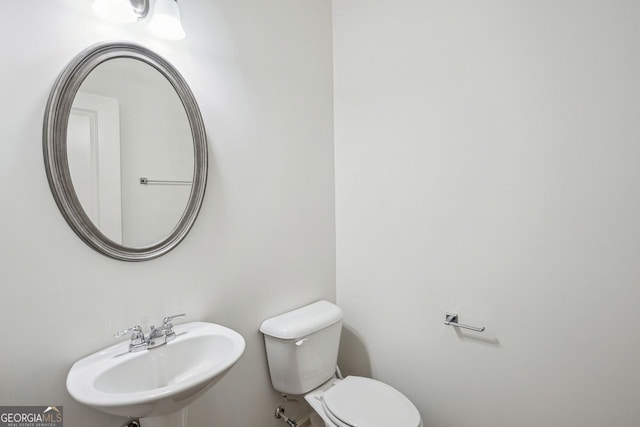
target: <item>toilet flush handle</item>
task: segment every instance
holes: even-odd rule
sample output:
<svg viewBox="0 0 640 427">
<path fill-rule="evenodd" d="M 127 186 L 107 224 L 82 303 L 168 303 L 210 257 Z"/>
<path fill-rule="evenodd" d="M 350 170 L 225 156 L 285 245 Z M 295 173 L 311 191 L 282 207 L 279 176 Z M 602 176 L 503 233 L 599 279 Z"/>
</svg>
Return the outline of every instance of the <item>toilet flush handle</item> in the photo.
<svg viewBox="0 0 640 427">
<path fill-rule="evenodd" d="M 308 337 L 305 337 L 295 342 L 295 344 L 297 347 L 301 347 L 302 346 L 308 341 Z"/>
</svg>

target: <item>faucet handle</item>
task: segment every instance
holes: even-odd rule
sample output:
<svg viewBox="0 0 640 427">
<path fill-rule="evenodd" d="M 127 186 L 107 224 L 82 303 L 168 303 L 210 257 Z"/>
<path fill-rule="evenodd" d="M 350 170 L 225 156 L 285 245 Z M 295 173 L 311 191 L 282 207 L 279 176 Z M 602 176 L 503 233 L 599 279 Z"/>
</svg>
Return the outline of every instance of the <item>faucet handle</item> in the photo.
<svg viewBox="0 0 640 427">
<path fill-rule="evenodd" d="M 165 317 L 163 320 L 163 325 L 166 326 L 172 326 L 172 324 L 171 324 L 174 319 L 185 317 L 186 315 L 185 313 L 181 313 L 181 314 L 174 315 Z"/>
<path fill-rule="evenodd" d="M 120 337 L 130 333 L 132 334 L 132 340 L 139 337 L 144 335 L 143 332 L 142 327 L 138 325 L 137 325 L 130 328 L 114 333 L 114 337 Z"/>
<path fill-rule="evenodd" d="M 131 333 L 131 340 L 129 346 L 129 351 L 132 352 L 140 351 L 146 349 L 148 345 L 145 339 L 144 333 L 141 326 L 137 325 L 130 328 L 114 333 L 114 337 L 120 337 L 125 335 Z"/>
<path fill-rule="evenodd" d="M 173 327 L 172 320 L 178 318 L 180 318 L 186 316 L 185 312 L 180 314 L 175 315 L 171 316 L 168 316 L 163 319 L 163 325 L 165 329 L 166 327 L 165 336 L 165 342 L 169 342 L 175 339 L 176 335 L 174 331 L 173 332 Z"/>
</svg>

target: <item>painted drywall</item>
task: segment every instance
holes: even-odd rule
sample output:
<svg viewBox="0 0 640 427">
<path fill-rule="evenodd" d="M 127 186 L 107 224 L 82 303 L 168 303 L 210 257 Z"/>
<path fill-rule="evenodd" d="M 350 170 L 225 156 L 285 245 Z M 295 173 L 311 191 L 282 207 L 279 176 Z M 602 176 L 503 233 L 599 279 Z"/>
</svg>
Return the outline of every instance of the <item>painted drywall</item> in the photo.
<svg viewBox="0 0 640 427">
<path fill-rule="evenodd" d="M 259 325 L 263 319 L 321 298 L 335 298 L 334 182 L 332 132 L 331 7 L 325 0 L 230 1 L 191 0 L 179 3 L 187 38 L 177 43 L 152 38 L 144 22 L 121 27 L 100 21 L 90 12 L 91 0 L 4 1 L 0 24 L 3 38 L 0 48 L 0 133 L 2 154 L 0 158 L 0 236 L 0 285 L 3 293 L 0 299 L 0 405 L 62 405 L 65 426 L 117 427 L 124 421 L 76 404 L 65 390 L 66 373 L 74 361 L 114 342 L 113 332 L 138 323 L 148 326 L 168 314 L 187 312 L 187 320 L 213 321 L 235 329 L 245 337 L 248 346 L 243 357 L 228 375 L 189 409 L 189 426 L 252 427 L 281 425 L 272 415 L 281 397 L 271 389 Z M 74 234 L 63 219 L 51 195 L 44 170 L 41 133 L 46 101 L 58 73 L 81 49 L 106 40 L 129 40 L 150 47 L 170 61 L 184 75 L 199 102 L 208 135 L 210 169 L 207 190 L 200 215 L 190 234 L 174 251 L 158 259 L 140 264 L 115 261 L 93 251 Z"/>
<path fill-rule="evenodd" d="M 637 426 L 640 421 L 640 338 L 636 325 L 640 324 L 640 190 L 640 3 L 620 0 L 552 1 L 386 1 L 342 0 L 333 2 L 337 263 L 337 300 L 346 313 L 347 332 L 340 359 L 347 373 L 371 373 L 401 390 L 415 402 L 429 427 L 561 426 L 568 427 Z M 459 312 L 461 322 L 487 327 L 484 333 L 463 332 L 442 324 L 447 311 Z"/>
</svg>

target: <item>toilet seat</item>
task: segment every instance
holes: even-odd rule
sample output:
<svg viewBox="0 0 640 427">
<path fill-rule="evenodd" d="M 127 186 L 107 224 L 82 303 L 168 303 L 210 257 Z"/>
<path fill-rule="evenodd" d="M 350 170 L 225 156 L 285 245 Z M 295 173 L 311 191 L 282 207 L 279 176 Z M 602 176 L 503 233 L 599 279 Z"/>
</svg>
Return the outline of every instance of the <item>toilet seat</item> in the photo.
<svg viewBox="0 0 640 427">
<path fill-rule="evenodd" d="M 321 398 L 322 406 L 322 407 L 324 411 L 324 415 L 329 418 L 330 421 L 337 427 L 353 427 L 352 425 L 346 424 L 344 423 L 333 415 L 331 411 L 327 408 L 326 403 Z"/>
<path fill-rule="evenodd" d="M 419 412 L 408 398 L 392 387 L 375 379 L 353 376 L 349 376 L 324 392 L 321 397 L 322 405 L 326 416 L 339 427 L 387 427 L 391 426 L 408 427 L 417 427 L 421 425 L 421 418 Z"/>
</svg>

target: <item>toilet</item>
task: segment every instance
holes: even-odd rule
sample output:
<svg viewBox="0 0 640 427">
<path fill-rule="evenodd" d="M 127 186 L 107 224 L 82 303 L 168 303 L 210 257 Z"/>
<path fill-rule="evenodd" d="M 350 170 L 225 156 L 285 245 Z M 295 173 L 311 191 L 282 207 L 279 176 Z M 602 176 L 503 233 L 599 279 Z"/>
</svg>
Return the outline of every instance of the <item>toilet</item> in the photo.
<svg viewBox="0 0 640 427">
<path fill-rule="evenodd" d="M 303 396 L 315 412 L 311 418 L 313 427 L 423 427 L 422 420 L 418 411 L 409 399 L 396 389 L 380 381 L 365 377 L 351 376 L 340 379 L 335 376 L 343 315 L 339 306 L 323 300 L 266 320 L 261 325 L 260 330 L 264 335 L 267 358 L 272 386 L 282 394 Z"/>
</svg>

